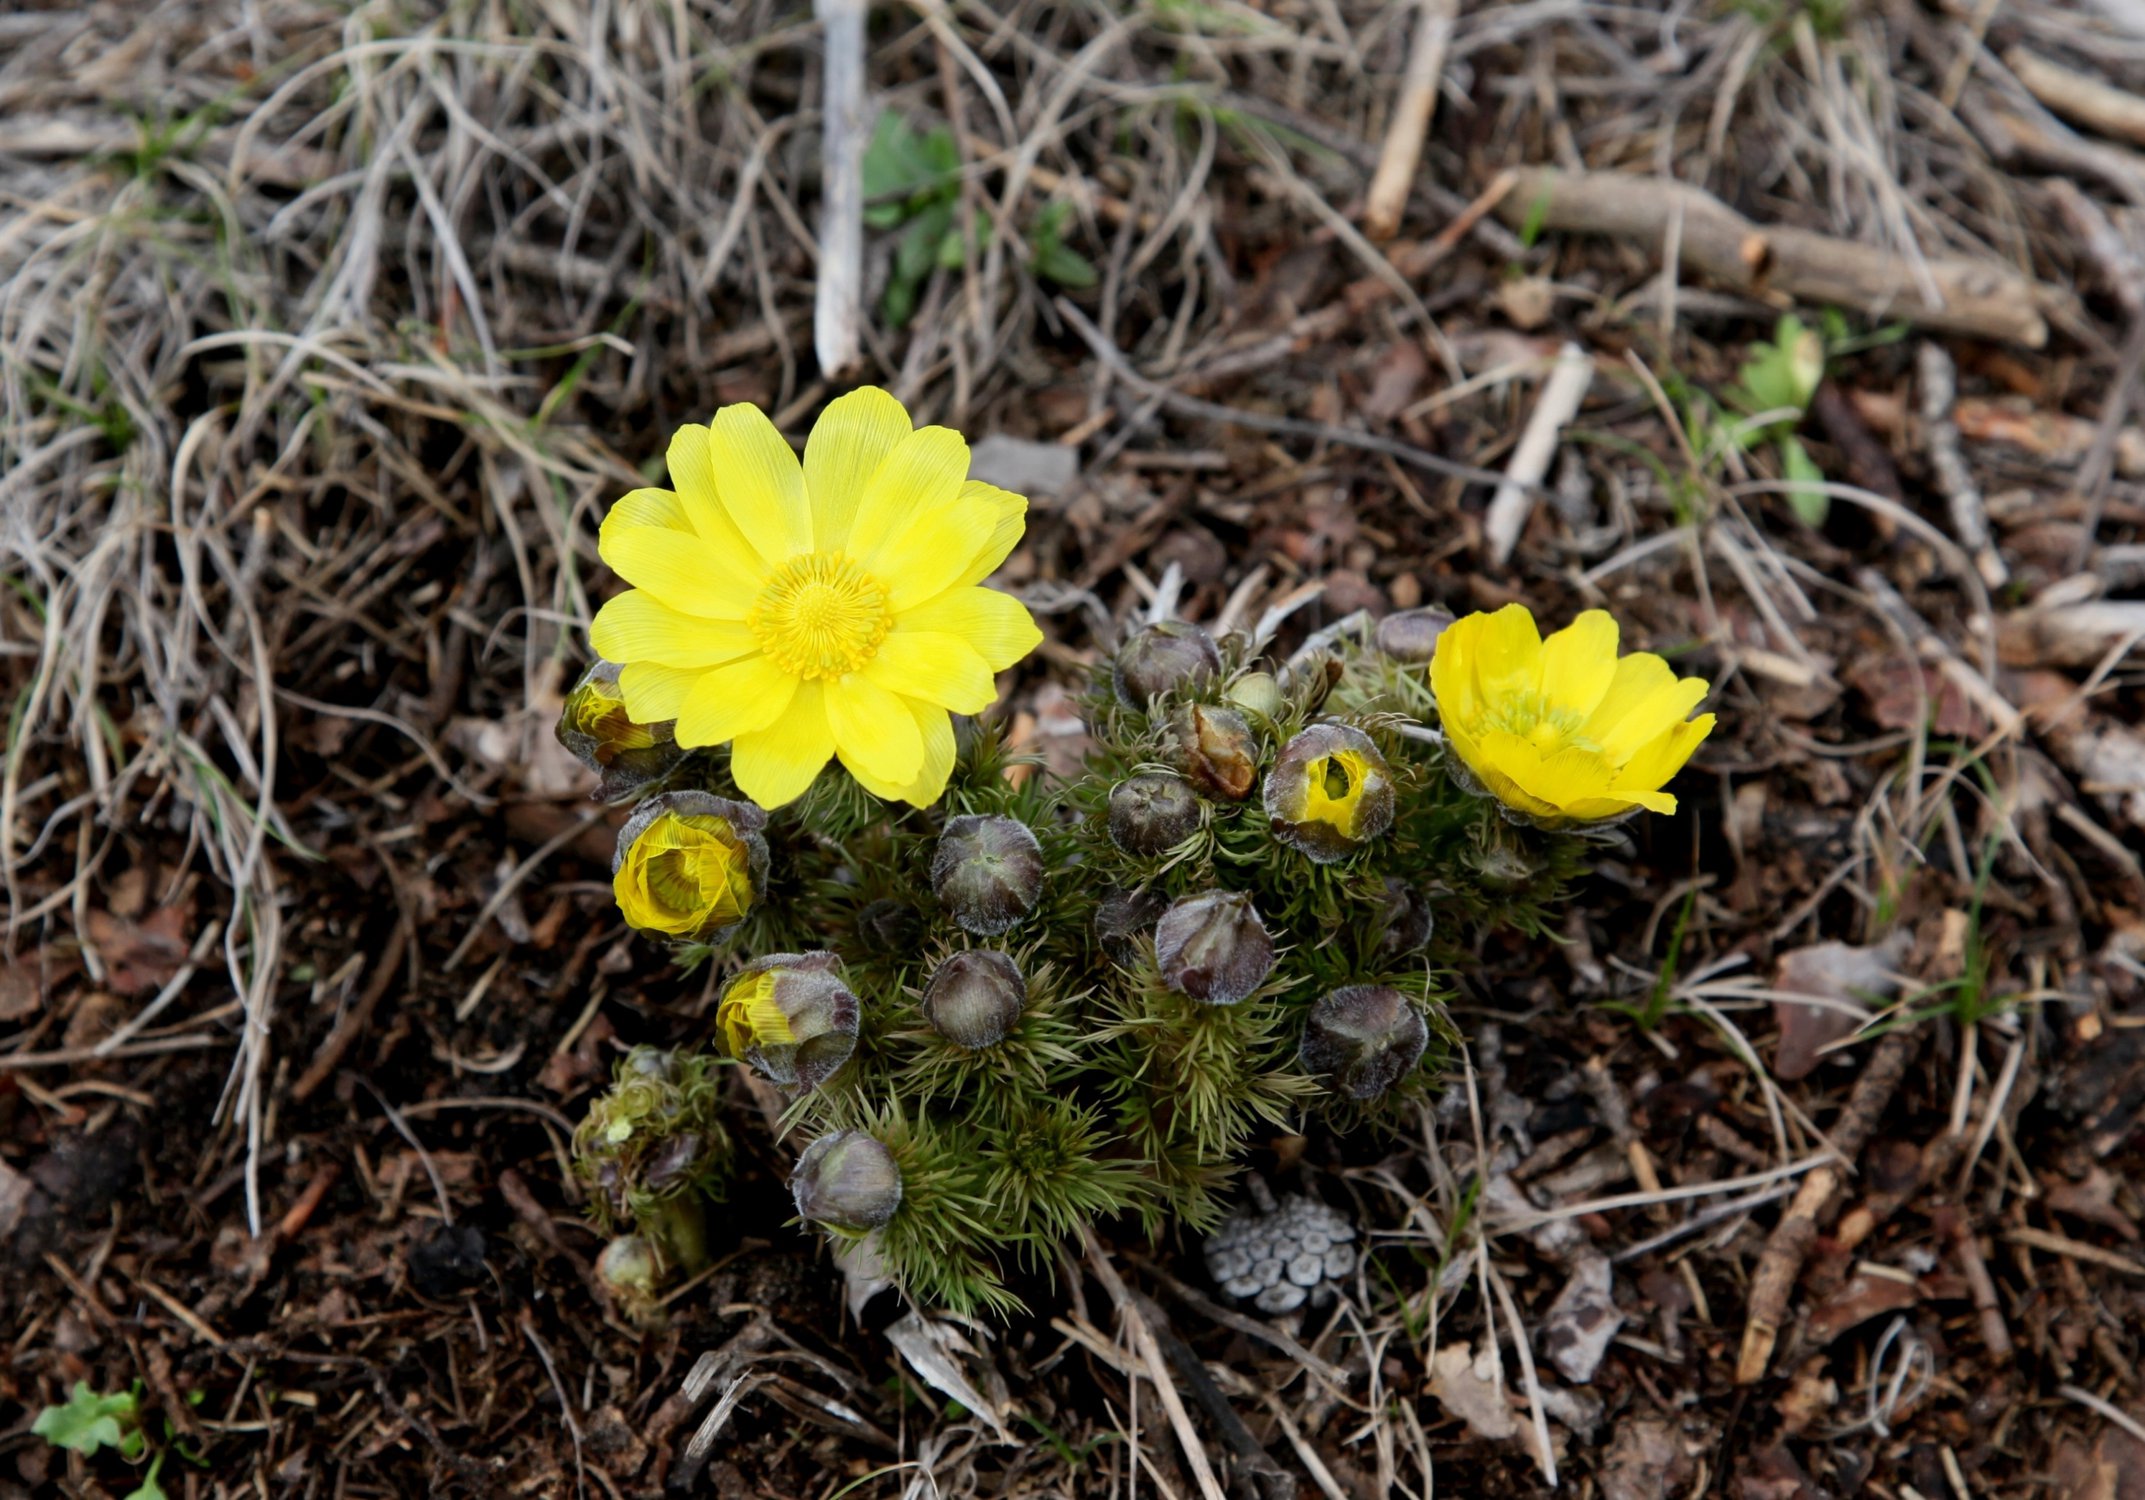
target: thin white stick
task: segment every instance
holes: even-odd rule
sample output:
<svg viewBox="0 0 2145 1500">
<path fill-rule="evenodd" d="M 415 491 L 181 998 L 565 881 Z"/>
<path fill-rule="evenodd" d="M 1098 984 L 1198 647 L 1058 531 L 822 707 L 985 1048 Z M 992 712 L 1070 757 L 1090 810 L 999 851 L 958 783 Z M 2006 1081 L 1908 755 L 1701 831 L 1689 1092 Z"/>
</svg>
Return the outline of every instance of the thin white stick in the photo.
<svg viewBox="0 0 2145 1500">
<path fill-rule="evenodd" d="M 815 13 L 823 24 L 825 53 L 822 137 L 822 216 L 819 232 L 819 260 L 814 317 L 814 348 L 823 375 L 833 379 L 856 363 L 860 350 L 863 231 L 862 163 L 866 139 L 865 0 L 815 0 Z"/>
<path fill-rule="evenodd" d="M 1593 363 L 1583 348 L 1576 343 L 1565 343 L 1544 385 L 1539 399 L 1488 508 L 1483 525 L 1489 564 L 1500 568 L 1508 562 L 1531 513 L 1535 495 L 1558 448 L 1563 428 L 1576 416 L 1592 382 Z"/>
</svg>

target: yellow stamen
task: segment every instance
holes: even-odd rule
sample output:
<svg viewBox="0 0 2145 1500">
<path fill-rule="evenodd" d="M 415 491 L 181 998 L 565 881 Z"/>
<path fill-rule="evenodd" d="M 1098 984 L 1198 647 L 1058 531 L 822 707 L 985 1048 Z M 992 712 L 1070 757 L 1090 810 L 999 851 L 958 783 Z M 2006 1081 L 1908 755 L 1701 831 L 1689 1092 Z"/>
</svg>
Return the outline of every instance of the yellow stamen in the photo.
<svg viewBox="0 0 2145 1500">
<path fill-rule="evenodd" d="M 745 617 L 762 650 L 782 670 L 804 679 L 838 678 L 861 668 L 876 655 L 892 624 L 887 588 L 839 551 L 808 554 L 794 559 L 775 573 Z"/>
</svg>

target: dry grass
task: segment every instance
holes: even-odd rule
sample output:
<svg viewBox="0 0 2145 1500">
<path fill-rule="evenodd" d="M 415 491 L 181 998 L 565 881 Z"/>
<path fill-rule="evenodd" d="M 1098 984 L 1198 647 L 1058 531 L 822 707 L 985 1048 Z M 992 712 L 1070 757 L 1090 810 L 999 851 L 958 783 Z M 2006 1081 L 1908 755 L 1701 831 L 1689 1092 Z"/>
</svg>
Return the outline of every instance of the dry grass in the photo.
<svg viewBox="0 0 2145 1500">
<path fill-rule="evenodd" d="M 1577 1224 L 1689 1288 L 1706 1324 L 1740 1330 L 1742 1285 L 1778 1202 L 1831 1157 L 1837 1091 L 1769 1075 L 1764 982 L 1737 967 L 1814 934 L 1854 939 L 1989 890 L 2015 1003 L 1948 1028 L 1899 1129 L 1954 1142 L 1943 1191 L 1989 1226 L 2042 1212 L 2019 1113 L 2057 1066 L 2040 1001 L 2136 1006 L 2133 829 L 2017 710 L 1996 619 L 2140 529 L 2145 494 L 2108 461 L 2144 344 L 2125 338 L 2143 167 L 2057 121 L 1998 59 L 2017 42 L 2133 89 L 2145 87 L 2145 41 L 2110 7 L 1462 5 L 1446 49 L 1438 118 L 1394 245 L 1357 228 L 1418 9 L 1357 0 L 1180 0 L 1130 7 L 928 2 L 875 14 L 868 76 L 888 107 L 956 131 L 962 207 L 997 230 L 929 279 L 907 328 L 878 316 L 890 243 L 868 242 L 862 369 L 930 420 L 1080 445 L 1082 481 L 1041 505 L 1020 581 L 1063 628 L 1046 661 L 1062 674 L 1090 645 L 1082 623 L 1141 603 L 1150 548 L 1191 609 L 1304 633 L 1367 602 L 1609 602 L 1712 667 L 1734 734 L 1688 791 L 1707 832 L 1612 863 L 1597 895 L 1638 920 L 1573 930 L 1569 959 L 1496 951 L 1470 979 L 1478 1065 L 1390 1156 L 1325 1162 L 1392 1255 L 1325 1324 L 1258 1341 L 1177 1281 L 1179 1320 L 1211 1352 L 1222 1399 L 1322 1493 L 1430 1493 L 1445 1462 L 1489 1490 L 1598 1472 L 1632 1382 L 1599 1432 L 1535 1363 L 1532 1337 Z M 519 950 L 588 889 L 551 872 L 581 836 L 541 745 L 603 578 L 593 530 L 610 498 L 658 471 L 664 434 L 726 400 L 757 400 L 794 432 L 834 389 L 811 355 L 818 248 L 818 31 L 802 7 L 763 3 L 459 4 L 441 10 L 177 1 L 0 16 L 0 676 L 11 698 L 0 807 L 7 955 L 24 972 L 81 964 L 0 1046 L 36 1134 L 151 1119 L 161 1089 L 209 1106 L 158 1159 L 188 1194 L 199 1281 L 219 1222 L 287 1245 L 299 1163 L 345 1129 L 353 1223 L 388 1204 L 368 1157 L 407 1137 L 453 1223 L 455 1191 L 409 1120 L 521 1110 L 544 1169 L 536 1073 L 611 1008 L 646 1019 L 640 993 L 586 940 L 538 1005 Z M 1774 307 L 1680 282 L 1675 246 L 1530 239 L 1490 214 L 1502 168 L 1658 173 L 1708 190 L 1757 223 L 1806 225 L 1887 252 L 1916 296 L 1935 258 L 1980 257 L 2039 284 L 2054 353 L 1958 348 L 1968 381 L 2100 424 L 2100 471 L 1977 445 L 1973 497 L 1931 479 L 1884 494 L 1836 433 L 1829 533 L 1794 524 L 1768 464 L 1691 430 L 1691 392 L 1723 389 Z M 1144 1320 L 1112 1340 L 1071 1274 L 1065 1320 L 975 1354 L 1053 1438 L 1009 1454 L 984 1427 L 878 1399 L 885 1366 L 833 1327 L 739 1343 L 729 1393 L 785 1411 L 731 1458 L 769 1485 L 812 1468 L 801 1432 L 837 1432 L 870 1494 L 1216 1492 L 1161 1432 L 1198 1433 Z M 505 1406 L 563 1414 L 571 1443 L 501 1451 L 509 1480 L 541 1489 L 545 1462 L 609 1486 L 615 1411 L 637 1430 L 677 1386 L 680 1350 L 638 1351 L 585 1303 L 572 1318 L 478 1334 Z M 351 1382 L 348 1428 L 303 1438 L 275 1411 L 217 1485 L 322 1448 L 343 1473 L 481 1487 L 472 1456 L 512 1422 L 410 1417 L 395 1456 L 350 1457 L 349 1434 L 401 1407 L 382 1356 Z M 1510 570 L 1479 570 L 1482 507 L 1564 336 L 1594 357 L 1593 396 Z M 1960 1391 L 1923 1331 L 1897 1327 L 1863 1363 L 1837 1431 L 1906 1473 L 1891 1431 Z M 1903 663 L 1915 724 L 1952 693 L 1982 710 L 1963 752 L 1914 730 L 1782 711 L 1786 695 L 1839 688 L 1862 653 Z M 1662 1182 L 1629 1099 L 1700 1071 L 1732 1098 L 1748 1159 L 1695 1152 Z M 1421 1391 L 1445 1343 L 1484 1350 L 1532 1436 L 1473 1446 Z M 1592 1166 L 1534 1156 L 1526 1119 L 1596 1051 L 1613 1059 Z M 1572 1017 L 1507 1069 L 1493 1042 L 1542 1022 L 1545 989 L 1628 999 L 1664 982 L 1678 1024 L 1642 1033 Z M 2118 1426 L 2135 1389 L 2138 1328 L 2115 1319 L 2054 1390 Z M 59 1379 L 38 1332 L 98 1289 L 118 1228 L 75 1287 L 39 1275 L 11 1353 L 25 1392 Z M 1065 300 L 1028 262 L 1037 213 L 1059 200 L 1101 285 Z M 181 950 L 145 991 L 120 985 L 134 915 L 183 907 Z M 550 1183 L 515 1219 L 534 1258 L 585 1265 Z M 1719 1400 L 1718 1352 L 1701 1334 L 1639 1381 Z M 2022 1495 L 2056 1439 L 2006 1430 L 1982 1473 Z M 2010 582 L 1994 591 L 1956 526 L 2023 489 L 1993 526 Z M 2134 720 L 2139 678 L 2116 649 L 2076 696 Z M 1835 369 L 1879 398 L 1907 386 L 1913 363 L 1881 344 Z M 2080 235 L 2026 166 L 2074 175 L 2107 240 Z M 1701 1485 L 1759 1443 L 1731 1421 L 1702 1443 Z M 1668 924 L 1692 892 L 1685 972 L 1659 980 Z M 1905 415 L 1875 438 L 1919 470 L 1924 433 Z M 309 1099 L 345 1062 L 390 1092 Z M 1806 878 L 1750 875 L 1763 853 L 1808 848 Z M 2039 1297 L 2025 1251 L 2004 1285 L 2015 1322 Z M 229 1072 L 204 1099 L 187 1070 L 207 1056 Z M 844 1421 L 894 1424 L 891 1454 Z"/>
</svg>

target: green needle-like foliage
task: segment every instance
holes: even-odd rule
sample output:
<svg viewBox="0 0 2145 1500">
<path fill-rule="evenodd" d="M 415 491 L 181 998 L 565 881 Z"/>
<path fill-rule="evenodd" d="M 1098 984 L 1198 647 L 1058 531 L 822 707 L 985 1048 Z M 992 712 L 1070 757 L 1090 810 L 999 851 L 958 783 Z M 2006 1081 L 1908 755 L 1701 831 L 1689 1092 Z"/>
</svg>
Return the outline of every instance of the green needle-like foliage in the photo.
<svg viewBox="0 0 2145 1500">
<path fill-rule="evenodd" d="M 1147 1229 L 1210 1228 L 1226 1212 L 1244 1153 L 1262 1140 L 1309 1128 L 1391 1128 L 1434 1086 L 1455 1036 L 1443 1009 L 1449 981 L 1490 929 L 1536 933 L 1598 836 L 1515 823 L 1458 772 L 1440 742 L 1424 672 L 1352 639 L 1281 674 L 1253 660 L 1241 637 L 1213 644 L 1180 628 L 1129 676 L 1103 671 L 1085 703 L 1093 744 L 1079 776 L 1055 779 L 988 725 L 968 732 L 944 799 L 928 810 L 886 805 L 835 773 L 768 820 L 769 886 L 746 920 L 713 957 L 727 973 L 766 954 L 831 951 L 858 1002 L 853 1052 L 817 1089 L 794 1093 L 782 1124 L 798 1145 L 857 1131 L 884 1145 L 900 1175 L 899 1202 L 866 1229 L 828 1228 L 838 1240 L 866 1239 L 879 1264 L 915 1300 L 965 1313 L 1015 1311 L 1014 1273 L 1047 1273 L 1089 1224 L 1134 1214 Z M 1035 837 L 996 838 L 977 882 L 950 882 L 939 844 L 951 824 L 972 849 L 975 820 L 1012 819 Z M 626 1073 L 576 1137 L 584 1174 L 601 1183 L 608 1136 L 635 1110 Z M 1322 813 L 1269 814 L 1268 779 L 1315 772 Z M 696 752 L 664 781 L 735 797 L 723 753 Z M 955 958 L 974 990 L 933 1001 L 933 979 Z M 1319 746 L 1347 746 L 1354 760 L 1283 756 L 1306 731 Z M 1384 998 L 1326 1013 L 1324 998 L 1365 986 Z M 717 1078 L 689 1055 L 674 1064 L 691 1091 Z M 609 1198 L 646 1236 L 645 1199 Z M 1021 886 L 1022 862 L 1040 859 L 1040 883 Z M 824 1181 L 819 1201 L 852 1201 Z M 1118 790 L 1140 777 L 1144 802 Z M 1321 1024 L 1321 1051 L 1302 1050 Z"/>
</svg>

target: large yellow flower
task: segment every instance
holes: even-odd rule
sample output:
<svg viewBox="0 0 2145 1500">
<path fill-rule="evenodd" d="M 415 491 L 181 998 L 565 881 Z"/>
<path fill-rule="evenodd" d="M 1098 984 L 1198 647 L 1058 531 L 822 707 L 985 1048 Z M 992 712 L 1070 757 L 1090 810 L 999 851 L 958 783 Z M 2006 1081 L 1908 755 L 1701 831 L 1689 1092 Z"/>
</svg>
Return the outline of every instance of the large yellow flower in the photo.
<svg viewBox="0 0 2145 1500">
<path fill-rule="evenodd" d="M 1543 640 L 1528 609 L 1509 604 L 1492 614 L 1473 614 L 1448 627 L 1437 641 L 1429 678 L 1449 746 L 1496 797 L 1520 813 L 1545 822 L 1607 819 L 1640 807 L 1672 814 L 1677 800 L 1662 790 L 1714 727 L 1714 714 L 1687 718 L 1711 687 L 1703 678 L 1678 679 L 1663 658 L 1646 652 L 1617 657 L 1618 628 L 1611 615 L 1599 610 L 1582 613 L 1571 625 Z"/>
<path fill-rule="evenodd" d="M 590 629 L 595 650 L 621 665 L 619 685 L 631 717 L 644 724 L 675 720 L 675 740 L 688 748 L 731 743 L 733 777 L 746 796 L 771 809 L 801 796 L 832 756 L 875 795 L 929 806 L 943 791 L 955 755 L 950 713 L 979 713 L 996 698 L 994 675 L 1025 656 L 1042 638 L 1026 608 L 1009 595 L 980 587 L 1024 532 L 1025 498 L 968 478 L 965 439 L 942 426 L 913 429 L 903 406 L 884 390 L 863 388 L 832 402 L 812 430 L 801 464 L 765 414 L 749 404 L 724 407 L 709 426 L 683 426 L 667 451 L 674 490 L 636 489 L 615 502 L 600 530 L 600 555 L 632 588 L 603 606 Z"/>
</svg>

